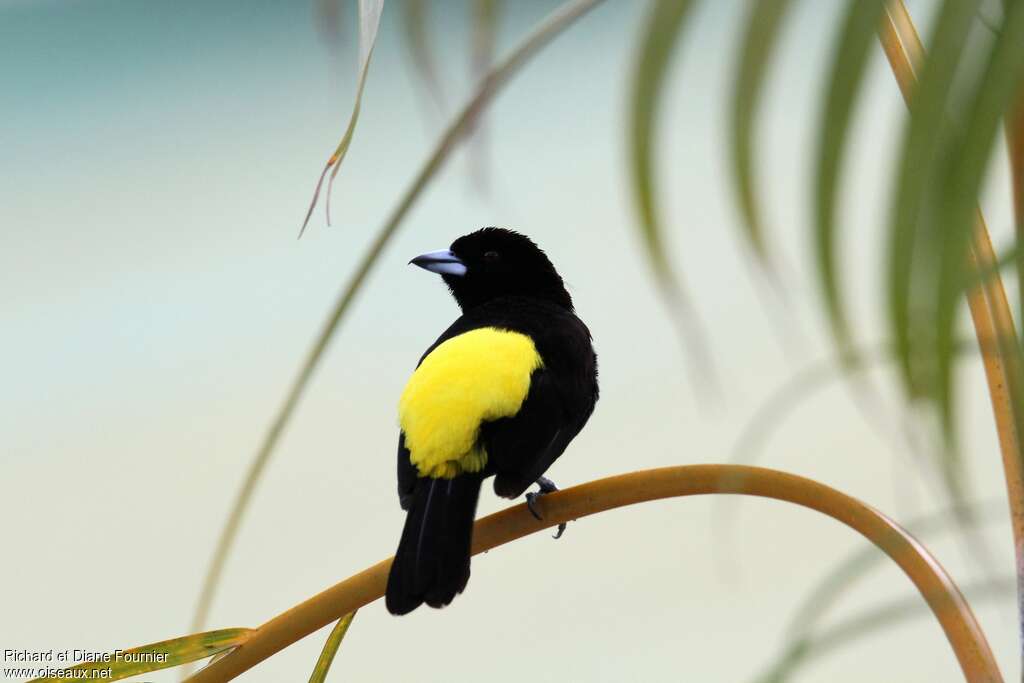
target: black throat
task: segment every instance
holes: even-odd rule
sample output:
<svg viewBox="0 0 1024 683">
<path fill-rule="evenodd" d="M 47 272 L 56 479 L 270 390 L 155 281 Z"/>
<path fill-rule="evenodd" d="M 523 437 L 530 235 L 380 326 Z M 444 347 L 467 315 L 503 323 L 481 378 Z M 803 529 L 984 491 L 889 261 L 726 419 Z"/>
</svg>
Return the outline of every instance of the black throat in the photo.
<svg viewBox="0 0 1024 683">
<path fill-rule="evenodd" d="M 572 312 L 574 311 L 572 299 L 558 273 L 537 273 L 530 277 L 526 277 L 510 283 L 469 275 L 462 277 L 444 275 L 443 279 L 460 308 L 465 312 L 496 299 L 507 297 L 525 297 L 550 302 Z"/>
</svg>

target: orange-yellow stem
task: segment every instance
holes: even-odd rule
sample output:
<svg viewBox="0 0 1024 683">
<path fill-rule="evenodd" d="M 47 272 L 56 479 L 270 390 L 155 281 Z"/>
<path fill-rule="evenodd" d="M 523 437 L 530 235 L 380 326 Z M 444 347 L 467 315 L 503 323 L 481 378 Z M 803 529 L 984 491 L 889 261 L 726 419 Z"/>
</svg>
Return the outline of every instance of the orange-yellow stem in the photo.
<svg viewBox="0 0 1024 683">
<path fill-rule="evenodd" d="M 691 465 L 647 470 L 603 479 L 544 496 L 539 502 L 544 521 L 538 521 L 520 504 L 477 521 L 474 530 L 473 554 L 483 552 L 535 532 L 566 522 L 627 505 L 673 497 L 729 493 L 773 498 L 811 508 L 836 519 L 862 534 L 893 559 L 913 582 L 941 624 L 969 683 L 993 683 L 1003 681 L 987 642 L 967 602 L 938 562 L 910 535 L 887 517 L 861 502 L 824 485 L 805 478 L 768 469 L 734 465 Z M 243 645 L 190 678 L 191 683 L 226 682 L 303 637 L 384 595 L 390 561 L 390 557 L 343 581 L 263 624 Z"/>
</svg>

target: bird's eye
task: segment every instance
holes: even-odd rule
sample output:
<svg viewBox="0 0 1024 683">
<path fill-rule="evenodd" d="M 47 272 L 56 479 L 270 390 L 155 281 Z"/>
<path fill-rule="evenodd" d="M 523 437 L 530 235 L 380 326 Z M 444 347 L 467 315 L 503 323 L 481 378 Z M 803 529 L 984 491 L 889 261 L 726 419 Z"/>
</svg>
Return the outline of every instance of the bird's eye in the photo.
<svg viewBox="0 0 1024 683">
<path fill-rule="evenodd" d="M 488 262 L 493 262 L 498 260 L 499 256 L 498 252 L 494 251 L 488 251 L 483 254 L 483 259 Z"/>
</svg>

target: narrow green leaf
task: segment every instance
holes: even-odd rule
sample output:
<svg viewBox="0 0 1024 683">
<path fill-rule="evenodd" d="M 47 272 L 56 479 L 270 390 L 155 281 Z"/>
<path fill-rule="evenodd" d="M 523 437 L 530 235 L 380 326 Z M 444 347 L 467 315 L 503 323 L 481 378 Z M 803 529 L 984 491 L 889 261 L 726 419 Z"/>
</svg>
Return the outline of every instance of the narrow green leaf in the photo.
<svg viewBox="0 0 1024 683">
<path fill-rule="evenodd" d="M 814 236 L 819 274 L 833 334 L 839 348 L 842 362 L 849 366 L 851 337 L 844 309 L 836 263 L 836 227 L 835 220 L 837 188 L 847 145 L 854 108 L 860 92 L 870 52 L 885 4 L 885 0 L 850 0 L 831 62 L 826 95 L 820 119 L 815 176 L 814 208 L 816 219 Z"/>
<path fill-rule="evenodd" d="M 602 0 L 570 0 L 554 11 L 517 45 L 515 49 L 494 67 L 467 102 L 452 120 L 372 241 L 370 246 L 336 300 L 316 337 L 247 470 L 245 477 L 223 528 L 206 574 L 194 617 L 195 629 L 201 628 L 205 621 L 225 565 L 256 487 L 287 425 L 290 421 L 314 373 L 346 314 L 384 250 L 413 206 L 452 154 L 475 118 L 522 67 L 545 46 L 582 16 L 600 4 Z"/>
<path fill-rule="evenodd" d="M 909 104 L 910 118 L 904 134 L 898 164 L 896 187 L 889 223 L 889 253 L 887 306 L 901 372 L 905 385 L 913 397 L 936 397 L 933 343 L 929 338 L 934 329 L 934 317 L 918 307 L 923 294 L 913 287 L 915 266 L 920 270 L 922 257 L 927 257 L 927 250 L 937 248 L 922 240 L 921 229 L 926 194 L 939 153 L 945 117 L 955 72 L 961 61 L 970 27 L 981 0 L 944 0 L 938 12 L 919 82 Z M 927 356 L 931 362 L 923 367 L 920 359 Z"/>
<path fill-rule="evenodd" d="M 707 380 L 715 388 L 714 366 L 696 312 L 667 256 L 657 199 L 658 195 L 655 171 L 654 137 L 661 100 L 671 58 L 692 13 L 693 0 L 655 0 L 647 18 L 639 43 L 639 52 L 632 76 L 629 104 L 629 136 L 633 191 L 640 220 L 639 224 L 641 239 L 657 284 L 668 305 L 668 312 L 680 335 L 686 339 L 692 367 L 699 379 Z"/>
<path fill-rule="evenodd" d="M 324 646 L 309 680 L 309 683 L 323 683 L 336 654 L 356 613 L 355 610 L 340 619 L 333 628 Z"/>
<path fill-rule="evenodd" d="M 657 116 L 671 57 L 684 30 L 693 5 L 692 0 L 656 0 L 648 16 L 640 43 L 640 53 L 632 78 L 630 133 L 633 188 L 640 216 L 641 232 L 650 262 L 661 284 L 669 290 L 676 290 L 678 286 L 664 249 L 661 222 L 657 205 L 657 193 L 655 173 L 654 137 Z"/>
<path fill-rule="evenodd" d="M 762 263 L 767 265 L 769 260 L 754 179 L 754 152 L 755 120 L 764 83 L 785 17 L 792 6 L 792 0 L 762 0 L 751 4 L 733 89 L 731 114 L 732 124 L 731 147 L 734 185 L 743 216 L 747 239 Z"/>
<path fill-rule="evenodd" d="M 962 132 L 953 138 L 943 156 L 942 176 L 937 189 L 941 209 L 930 239 L 940 246 L 938 285 L 935 289 L 937 368 L 939 410 L 947 434 L 954 435 L 954 400 L 953 345 L 956 317 L 966 274 L 971 233 L 974 226 L 981 185 L 992 154 L 1002 116 L 1010 108 L 1024 72 L 1024 1 L 1008 2 L 1003 28 L 995 36 L 985 65 L 975 85 Z"/>
<path fill-rule="evenodd" d="M 50 677 L 34 679 L 31 683 L 89 679 L 114 681 L 203 659 L 233 648 L 245 642 L 254 630 L 243 628 L 233 628 L 199 633 L 125 650 L 108 653 L 109 661 L 90 662 L 55 672 Z"/>
<path fill-rule="evenodd" d="M 317 204 L 324 178 L 330 170 L 330 178 L 328 182 L 326 214 L 328 226 L 330 223 L 330 202 L 332 185 L 350 145 L 359 116 L 363 92 L 370 62 L 378 31 L 384 0 L 359 0 L 359 47 L 358 82 L 352 112 L 345 131 L 338 145 L 326 163 L 317 183 L 314 194 L 299 233 L 301 237 Z"/>
<path fill-rule="evenodd" d="M 1024 240 L 1024 88 L 1018 95 L 1015 103 L 1006 116 L 1005 127 L 1015 219 L 1015 233 L 1019 239 Z M 1018 323 L 1024 325 L 1024 277 L 1017 277 L 1018 299 Z M 1018 274 L 1024 274 L 1024 250 L 1018 255 L 1017 268 Z"/>
</svg>

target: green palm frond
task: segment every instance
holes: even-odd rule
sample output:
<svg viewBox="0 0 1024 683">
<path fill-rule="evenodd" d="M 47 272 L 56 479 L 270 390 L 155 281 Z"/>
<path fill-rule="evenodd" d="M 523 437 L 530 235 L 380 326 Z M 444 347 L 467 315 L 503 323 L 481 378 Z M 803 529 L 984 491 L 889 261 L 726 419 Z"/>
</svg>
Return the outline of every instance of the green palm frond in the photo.
<svg viewBox="0 0 1024 683">
<path fill-rule="evenodd" d="M 854 109 L 858 100 L 872 47 L 875 47 L 875 35 L 885 4 L 885 0 L 849 0 L 830 66 L 819 126 L 815 179 L 814 206 L 815 221 L 814 232 L 815 257 L 821 287 L 833 334 L 841 352 L 840 358 L 847 366 L 852 362 L 848 353 L 852 340 L 844 308 L 836 262 L 836 205 L 838 185 L 845 153 L 851 143 L 849 139 Z"/>
<path fill-rule="evenodd" d="M 754 153 L 755 121 L 768 70 L 786 16 L 793 5 L 793 0 L 763 0 L 752 4 L 743 38 L 737 72 L 733 82 L 731 117 L 732 121 L 731 144 L 734 185 L 739 206 L 743 215 L 747 240 L 763 264 L 769 263 L 768 249 L 763 233 L 763 222 L 754 180 Z"/>
</svg>

